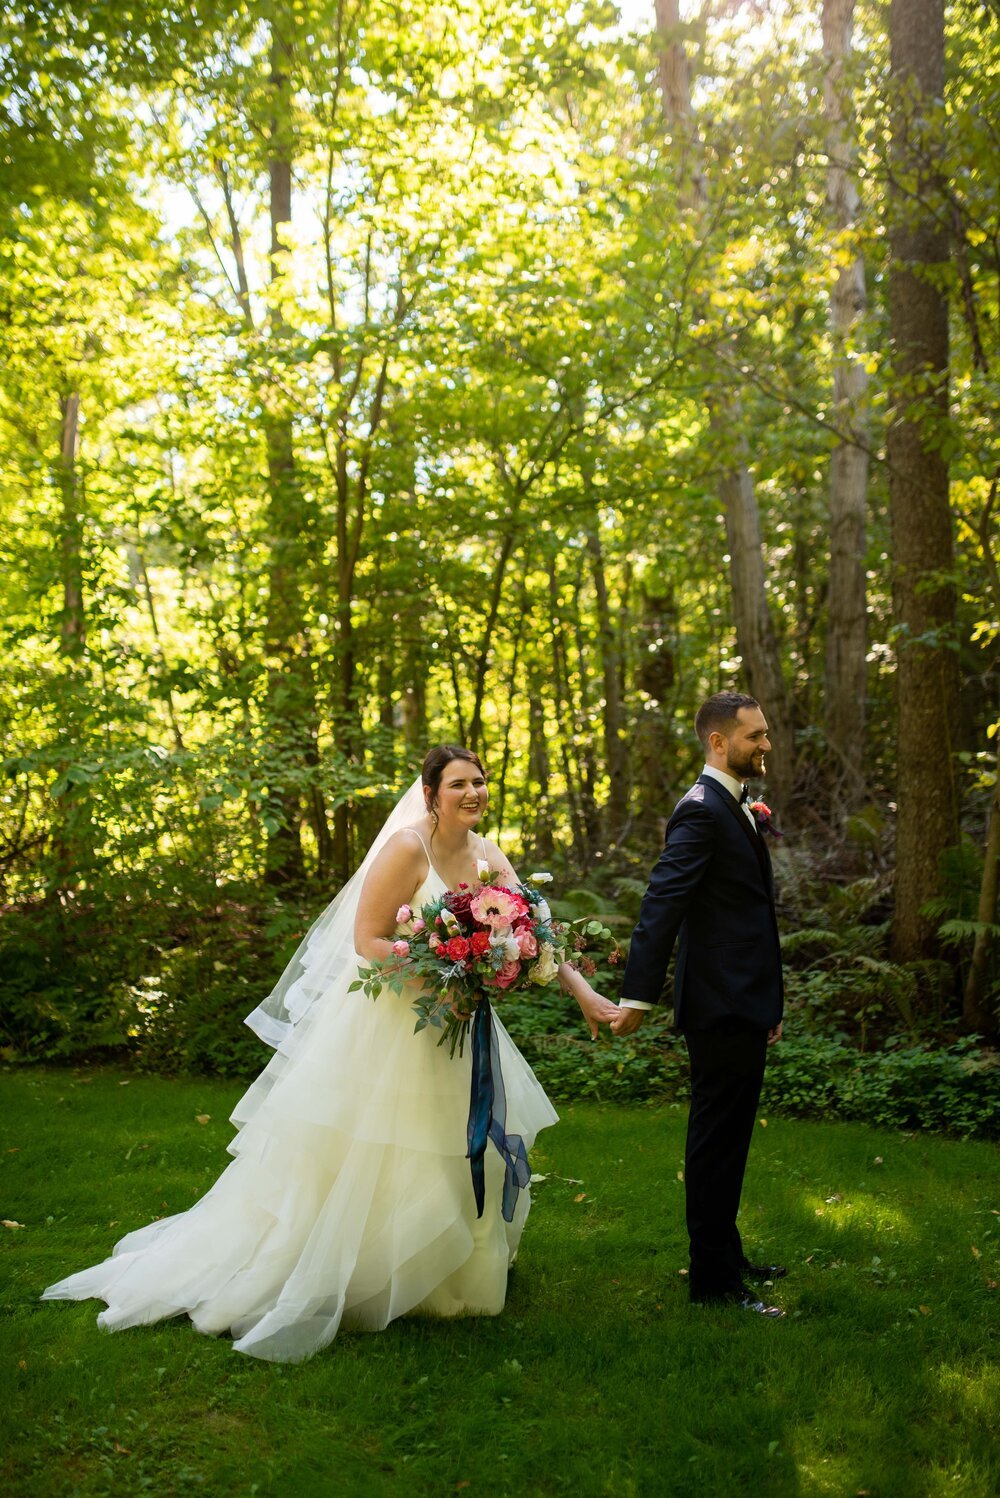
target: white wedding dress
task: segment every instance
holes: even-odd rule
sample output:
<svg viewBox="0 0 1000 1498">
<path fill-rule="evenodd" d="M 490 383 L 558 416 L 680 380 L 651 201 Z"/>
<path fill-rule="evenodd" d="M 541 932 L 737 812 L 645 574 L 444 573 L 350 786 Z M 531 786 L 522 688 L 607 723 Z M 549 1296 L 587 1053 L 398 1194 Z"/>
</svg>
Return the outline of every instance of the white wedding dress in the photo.
<svg viewBox="0 0 1000 1498">
<path fill-rule="evenodd" d="M 49 1286 L 43 1299 L 105 1300 L 98 1324 L 111 1331 L 185 1314 L 202 1333 L 231 1333 L 237 1350 L 272 1361 L 300 1361 L 332 1341 L 340 1327 L 376 1330 L 409 1312 L 448 1316 L 499 1313 L 504 1305 L 508 1267 L 516 1251 L 529 1207 L 529 1188 L 522 1189 L 510 1224 L 500 1214 L 505 1165 L 495 1146 L 487 1145 L 485 1210 L 478 1220 L 466 1150 L 472 1049 L 452 1059 L 430 1027 L 416 1034 L 409 997 L 384 990 L 377 1002 L 348 989 L 360 960 L 353 953 L 236 1107 L 231 1120 L 240 1130 L 228 1148 L 235 1158 L 204 1197 L 187 1212 L 151 1224 L 122 1238 L 110 1259 Z M 522 1136 L 526 1147 L 558 1117 L 529 1067 L 494 1014 L 507 1106 L 506 1132 Z M 446 887 L 432 866 L 411 903 L 417 907 Z"/>
</svg>

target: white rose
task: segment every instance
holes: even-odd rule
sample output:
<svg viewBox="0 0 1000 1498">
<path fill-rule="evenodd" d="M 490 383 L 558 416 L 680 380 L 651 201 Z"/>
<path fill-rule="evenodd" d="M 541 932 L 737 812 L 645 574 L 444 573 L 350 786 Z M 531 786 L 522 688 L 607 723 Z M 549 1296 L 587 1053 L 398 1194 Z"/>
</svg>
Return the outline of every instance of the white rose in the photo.
<svg viewBox="0 0 1000 1498">
<path fill-rule="evenodd" d="M 539 922 L 543 924 L 548 924 L 551 920 L 551 909 L 543 898 L 531 907 L 532 913 Z"/>
<path fill-rule="evenodd" d="M 553 881 L 553 875 L 548 872 L 535 872 L 528 877 L 527 884 L 534 885 L 547 883 Z"/>
<path fill-rule="evenodd" d="M 493 932 L 490 937 L 490 949 L 502 951 L 505 960 L 520 960 L 520 950 L 509 926 L 503 930 Z"/>
<path fill-rule="evenodd" d="M 558 968 L 553 949 L 550 945 L 546 944 L 542 947 L 538 958 L 529 971 L 529 979 L 536 984 L 543 985 L 552 981 L 556 976 Z"/>
<path fill-rule="evenodd" d="M 490 878 L 492 872 L 488 861 L 481 859 L 477 859 L 476 864 L 477 875 L 481 882 L 487 882 Z"/>
</svg>

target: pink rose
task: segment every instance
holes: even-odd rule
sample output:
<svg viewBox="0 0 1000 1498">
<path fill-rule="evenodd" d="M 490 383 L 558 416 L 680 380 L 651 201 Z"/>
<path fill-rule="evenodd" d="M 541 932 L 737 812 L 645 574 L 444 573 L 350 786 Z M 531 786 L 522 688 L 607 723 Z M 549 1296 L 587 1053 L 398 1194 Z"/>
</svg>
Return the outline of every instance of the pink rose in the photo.
<svg viewBox="0 0 1000 1498">
<path fill-rule="evenodd" d="M 538 942 L 532 930 L 525 928 L 520 928 L 514 934 L 521 958 L 532 958 L 536 956 L 538 951 Z"/>
<path fill-rule="evenodd" d="M 436 933 L 432 933 L 428 940 L 428 946 L 431 951 L 435 951 L 443 944 L 441 938 Z"/>
<path fill-rule="evenodd" d="M 412 912 L 410 905 L 403 903 L 396 912 L 396 921 L 397 925 L 402 925 L 411 920 Z"/>
<path fill-rule="evenodd" d="M 488 981 L 491 985 L 501 990 L 509 988 L 518 978 L 520 974 L 520 963 L 515 960 L 505 962 L 499 970 Z"/>
<path fill-rule="evenodd" d="M 413 920 L 413 928 L 414 934 L 418 934 L 425 929 L 425 923 L 423 919 L 418 917 Z"/>
<path fill-rule="evenodd" d="M 398 957 L 408 957 L 410 952 L 410 947 L 407 941 L 401 939 L 392 942 L 392 950 Z"/>
</svg>

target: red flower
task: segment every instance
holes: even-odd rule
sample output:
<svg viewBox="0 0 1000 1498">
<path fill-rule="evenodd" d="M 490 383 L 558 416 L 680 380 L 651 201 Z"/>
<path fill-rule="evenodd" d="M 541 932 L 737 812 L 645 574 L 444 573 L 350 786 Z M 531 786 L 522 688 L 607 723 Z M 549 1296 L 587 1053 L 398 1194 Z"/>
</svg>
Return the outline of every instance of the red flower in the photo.
<svg viewBox="0 0 1000 1498">
<path fill-rule="evenodd" d="M 482 931 L 476 931 L 471 934 L 470 942 L 473 954 L 477 958 L 482 957 L 489 950 L 490 942 L 490 937 L 488 932 Z"/>
<path fill-rule="evenodd" d="M 468 957 L 472 949 L 469 941 L 465 937 L 457 936 L 443 944 L 439 951 L 445 953 L 449 959 L 455 962 L 461 961 Z"/>
<path fill-rule="evenodd" d="M 466 886 L 459 886 L 464 892 L 460 894 L 450 893 L 445 897 L 445 904 L 467 930 L 475 924 L 470 911 L 470 906 L 474 893 Z"/>
</svg>

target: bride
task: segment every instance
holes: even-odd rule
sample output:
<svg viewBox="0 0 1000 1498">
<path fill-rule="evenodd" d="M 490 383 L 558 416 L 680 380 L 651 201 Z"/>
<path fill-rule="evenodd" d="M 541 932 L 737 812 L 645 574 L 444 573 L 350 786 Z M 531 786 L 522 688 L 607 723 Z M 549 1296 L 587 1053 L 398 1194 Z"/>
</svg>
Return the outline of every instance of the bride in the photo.
<svg viewBox="0 0 1000 1498">
<path fill-rule="evenodd" d="M 478 1216 L 467 1151 L 472 1047 L 452 1059 L 432 1027 L 415 1033 L 409 993 L 385 990 L 376 1003 L 350 990 L 359 962 L 389 959 L 399 906 L 419 907 L 462 882 L 474 887 L 478 859 L 512 880 L 517 877 L 501 849 L 475 832 L 489 802 L 485 773 L 476 753 L 445 744 L 429 751 L 421 773 L 382 828 L 360 869 L 313 926 L 272 994 L 246 1021 L 276 1052 L 231 1115 L 239 1131 L 228 1148 L 235 1158 L 195 1207 L 125 1236 L 108 1260 L 49 1286 L 42 1299 L 102 1299 L 107 1305 L 97 1323 L 110 1331 L 186 1313 L 200 1332 L 233 1335 L 236 1350 L 273 1361 L 300 1361 L 332 1341 L 340 1326 L 377 1330 L 403 1314 L 498 1314 L 504 1306 L 507 1277 L 529 1209 L 529 1186 L 518 1189 L 500 1148 L 486 1147 L 484 1211 Z M 537 1132 L 558 1118 L 530 1068 L 494 1014 L 493 1030 L 506 1100 L 505 1145 L 531 1147 Z M 576 999 L 593 1034 L 619 1012 L 565 963 L 558 980 Z"/>
</svg>

